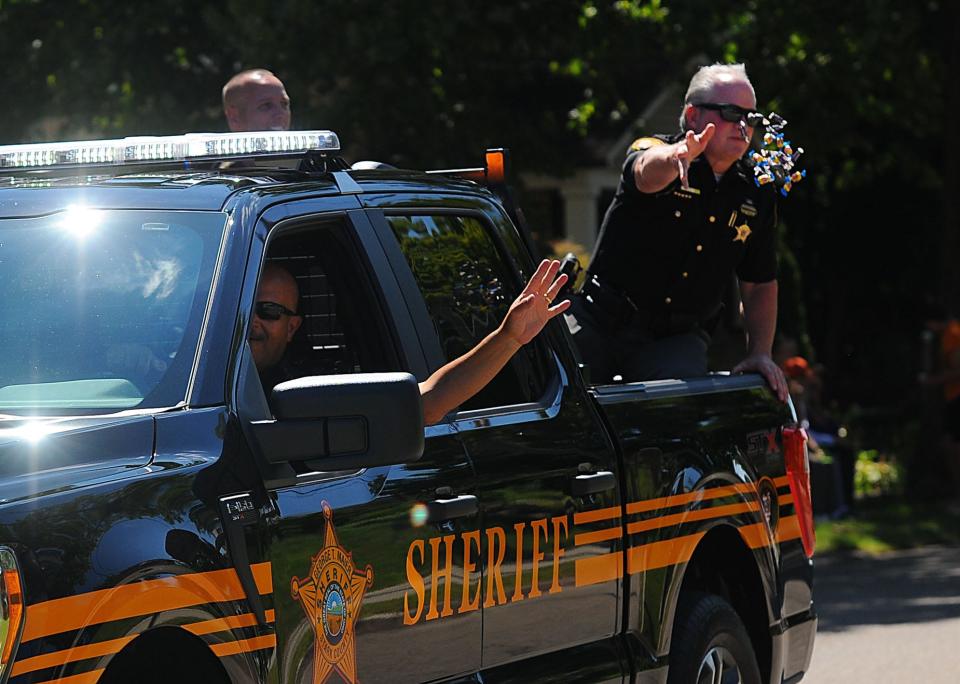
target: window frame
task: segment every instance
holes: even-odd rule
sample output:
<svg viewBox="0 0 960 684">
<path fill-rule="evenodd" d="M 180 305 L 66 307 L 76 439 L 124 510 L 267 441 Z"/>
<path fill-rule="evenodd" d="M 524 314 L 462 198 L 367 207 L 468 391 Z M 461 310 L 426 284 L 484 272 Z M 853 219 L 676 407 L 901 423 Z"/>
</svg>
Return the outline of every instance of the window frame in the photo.
<svg viewBox="0 0 960 684">
<path fill-rule="evenodd" d="M 324 198 L 311 200 L 301 200 L 268 207 L 257 219 L 244 277 L 236 330 L 241 333 L 234 349 L 232 375 L 233 381 L 230 396 L 245 432 L 250 422 L 273 419 L 246 340 L 251 325 L 256 293 L 270 247 L 274 240 L 301 230 L 322 229 L 323 224 L 340 223 L 367 279 L 389 337 L 383 344 L 392 347 L 399 366 L 414 374 L 426 372 L 426 360 L 416 341 L 415 327 L 407 314 L 406 305 L 400 292 L 392 265 L 386 258 L 366 213 L 350 198 Z M 272 464 L 256 453 L 255 459 L 266 486 L 273 489 L 347 477 L 372 477 L 383 468 L 336 471 L 313 470 L 299 473 L 291 464 Z M 247 433 L 247 441 L 256 452 L 256 440 Z"/>
<path fill-rule="evenodd" d="M 432 197 L 422 204 L 407 203 L 401 208 L 368 209 L 372 221 L 384 240 L 384 248 L 393 265 L 405 294 L 431 369 L 439 368 L 447 362 L 439 337 L 433 324 L 423 294 L 388 220 L 391 216 L 453 216 L 475 219 L 482 225 L 491 239 L 499 257 L 507 267 L 514 292 L 518 294 L 534 269 L 529 263 L 518 263 L 526 254 L 525 248 L 519 243 L 510 249 L 505 240 L 506 226 L 514 227 L 502 214 L 487 202 L 476 201 L 467 206 L 442 206 Z M 460 432 L 551 419 L 558 415 L 569 380 L 561 362 L 546 340 L 548 330 L 555 322 L 550 322 L 539 339 L 534 341 L 547 373 L 545 388 L 538 400 L 465 410 L 456 409 L 446 416 L 455 431 Z"/>
<path fill-rule="evenodd" d="M 378 271 L 370 262 L 364 247 L 357 238 L 356 226 L 348 216 L 340 216 L 335 213 L 319 218 L 315 216 L 289 220 L 274 228 L 269 235 L 263 257 L 284 259 L 284 255 L 270 254 L 277 242 L 298 236 L 317 237 L 317 233 L 332 233 L 351 259 L 356 259 L 352 275 L 360 276 L 361 304 L 371 304 L 376 308 L 368 315 L 377 319 L 373 324 L 383 338 L 375 342 L 377 349 L 374 354 L 381 357 L 391 368 L 362 368 L 357 372 L 380 372 L 403 371 L 405 364 L 398 350 L 401 346 L 394 327 L 388 321 L 388 298 L 377 275 Z M 303 303 L 308 291 L 300 284 L 300 312 L 304 317 L 304 323 L 301 328 L 302 334 L 306 334 L 309 307 Z M 344 289 L 357 290 L 349 286 L 352 279 L 336 283 L 341 287 L 331 293 L 338 299 L 349 300 L 349 295 L 343 292 Z M 323 376 L 341 375 L 350 373 L 317 373 Z M 360 308 L 361 313 L 356 317 L 368 317 L 367 312 Z M 353 350 L 360 359 L 359 345 L 350 345 L 358 348 Z M 350 341 L 355 342 L 363 336 L 358 333 Z M 341 334 L 348 334 L 341 324 Z M 261 262 L 260 274 L 266 264 Z M 354 328 L 356 324 L 350 323 L 349 327 Z"/>
</svg>

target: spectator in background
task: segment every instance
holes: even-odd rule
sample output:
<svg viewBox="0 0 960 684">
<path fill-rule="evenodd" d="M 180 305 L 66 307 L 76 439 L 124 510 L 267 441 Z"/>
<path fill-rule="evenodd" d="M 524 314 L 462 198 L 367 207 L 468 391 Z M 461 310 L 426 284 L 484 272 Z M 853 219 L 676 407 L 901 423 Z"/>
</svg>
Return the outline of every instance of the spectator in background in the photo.
<svg viewBox="0 0 960 684">
<path fill-rule="evenodd" d="M 942 320 L 928 322 L 927 328 L 939 336 L 937 364 L 932 373 L 921 375 L 921 381 L 928 385 L 942 385 L 943 409 L 943 419 L 940 446 L 945 457 L 947 466 L 954 479 L 954 493 L 960 488 L 960 320 L 952 316 Z"/>
<path fill-rule="evenodd" d="M 265 69 L 258 68 L 241 72 L 233 76 L 225 85 L 222 91 L 222 99 L 224 112 L 230 131 L 235 132 L 268 131 L 285 131 L 290 129 L 291 117 L 290 99 L 285 90 L 284 84 L 272 73 Z"/>
<path fill-rule="evenodd" d="M 823 367 L 819 364 L 810 364 L 804 356 L 794 355 L 780 360 L 781 367 L 787 379 L 790 395 L 793 401 L 799 423 L 808 433 L 810 454 L 831 473 L 830 480 L 833 496 L 821 497 L 821 501 L 832 501 L 830 509 L 822 512 L 836 518 L 848 514 L 854 507 L 854 488 L 856 455 L 851 445 L 846 439 L 846 431 L 823 405 L 822 399 L 823 379 Z M 784 338 L 781 342 L 781 351 L 796 351 L 795 341 Z M 825 453 L 830 458 L 822 458 Z"/>
<path fill-rule="evenodd" d="M 793 400 L 798 420 L 808 430 L 810 426 L 810 408 L 808 404 L 811 397 L 807 387 L 815 384 L 819 387 L 819 379 L 814 375 L 806 359 L 801 356 L 793 356 L 784 360 L 781 365 L 788 382 L 789 392 Z"/>
</svg>

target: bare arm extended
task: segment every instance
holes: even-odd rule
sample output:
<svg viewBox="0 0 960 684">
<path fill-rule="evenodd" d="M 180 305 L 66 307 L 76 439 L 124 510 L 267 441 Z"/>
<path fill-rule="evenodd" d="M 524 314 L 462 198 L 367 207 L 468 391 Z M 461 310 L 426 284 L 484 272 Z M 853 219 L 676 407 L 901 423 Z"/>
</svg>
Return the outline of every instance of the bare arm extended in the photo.
<svg viewBox="0 0 960 684">
<path fill-rule="evenodd" d="M 557 277 L 560 267 L 560 261 L 544 259 L 521 293 L 512 304 L 499 327 L 489 334 L 467 353 L 447 363 L 419 385 L 423 404 L 424 420 L 426 425 L 434 424 L 450 411 L 477 393 L 491 381 L 519 348 L 534 338 L 543 328 L 548 321 L 568 308 L 571 303 L 567 299 L 553 306 L 553 300 L 568 278 L 564 274 Z"/>
<path fill-rule="evenodd" d="M 772 359 L 771 352 L 776 327 L 778 286 L 777 280 L 764 283 L 741 282 L 741 294 L 744 310 L 744 315 L 748 338 L 748 356 L 733 369 L 734 373 L 753 371 L 761 373 L 782 402 L 787 400 L 788 392 L 786 380 L 782 371 Z"/>
</svg>

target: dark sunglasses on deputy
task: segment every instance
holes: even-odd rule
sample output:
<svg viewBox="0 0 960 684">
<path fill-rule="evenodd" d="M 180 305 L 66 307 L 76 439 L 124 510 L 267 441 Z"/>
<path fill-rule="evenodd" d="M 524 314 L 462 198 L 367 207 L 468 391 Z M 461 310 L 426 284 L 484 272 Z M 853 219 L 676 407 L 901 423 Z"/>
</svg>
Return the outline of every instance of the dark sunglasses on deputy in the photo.
<svg viewBox="0 0 960 684">
<path fill-rule="evenodd" d="M 720 116 L 724 121 L 735 122 L 745 121 L 748 126 L 755 127 L 763 125 L 764 115 L 757 111 L 746 109 L 735 104 L 723 103 L 701 103 L 694 105 L 700 108 L 719 112 Z"/>
<path fill-rule="evenodd" d="M 257 316 L 262 319 L 272 321 L 279 320 L 282 315 L 293 316 L 299 316 L 297 312 L 293 311 L 278 303 L 269 301 L 260 301 L 256 303 L 255 310 Z"/>
</svg>

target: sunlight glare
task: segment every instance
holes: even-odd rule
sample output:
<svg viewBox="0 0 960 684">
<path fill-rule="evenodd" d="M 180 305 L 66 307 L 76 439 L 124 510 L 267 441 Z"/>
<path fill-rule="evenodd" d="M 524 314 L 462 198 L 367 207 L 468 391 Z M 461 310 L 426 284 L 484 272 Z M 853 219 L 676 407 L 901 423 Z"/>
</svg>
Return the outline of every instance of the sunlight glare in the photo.
<svg viewBox="0 0 960 684">
<path fill-rule="evenodd" d="M 67 209 L 59 223 L 60 227 L 74 236 L 79 239 L 84 239 L 98 228 L 103 219 L 103 211 L 95 210 L 82 206 L 72 206 Z"/>
</svg>

